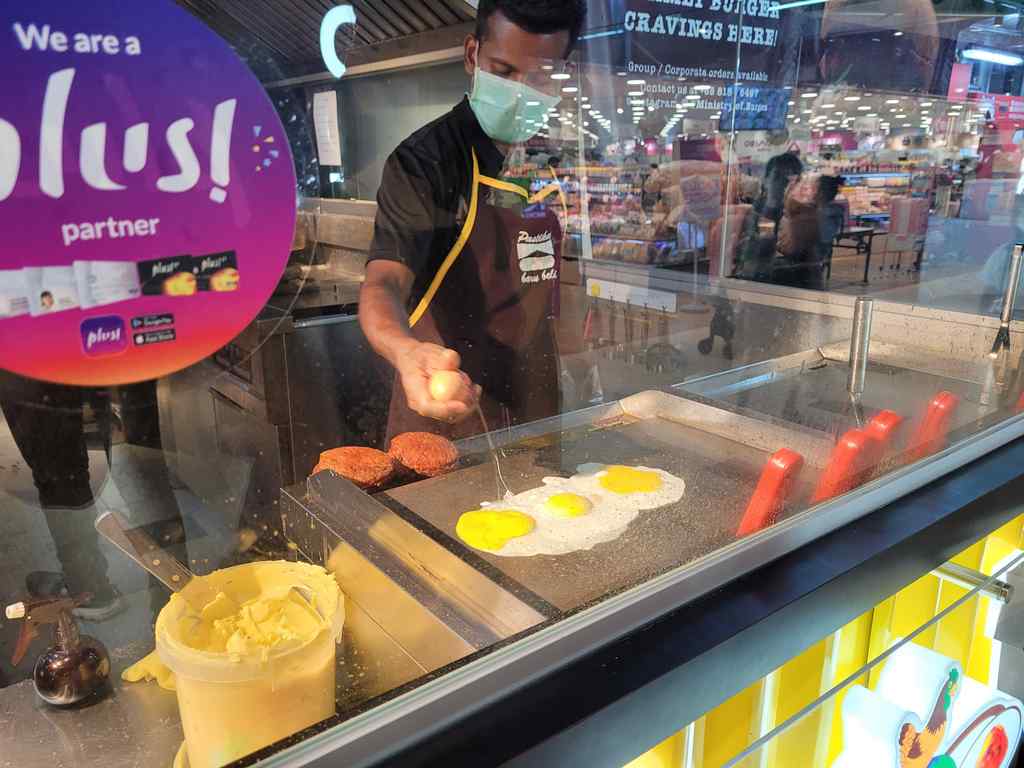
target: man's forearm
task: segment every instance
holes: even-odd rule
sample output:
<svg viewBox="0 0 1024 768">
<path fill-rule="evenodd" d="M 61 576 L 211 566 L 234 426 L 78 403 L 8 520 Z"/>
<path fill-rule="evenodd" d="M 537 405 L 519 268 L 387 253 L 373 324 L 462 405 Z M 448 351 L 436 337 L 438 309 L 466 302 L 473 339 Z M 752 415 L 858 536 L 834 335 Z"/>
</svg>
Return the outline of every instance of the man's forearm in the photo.
<svg viewBox="0 0 1024 768">
<path fill-rule="evenodd" d="M 394 366 L 401 355 L 417 343 L 413 336 L 409 327 L 408 317 L 403 305 L 393 289 L 382 285 L 364 285 L 360 295 L 359 320 L 364 333 L 375 351 Z"/>
</svg>

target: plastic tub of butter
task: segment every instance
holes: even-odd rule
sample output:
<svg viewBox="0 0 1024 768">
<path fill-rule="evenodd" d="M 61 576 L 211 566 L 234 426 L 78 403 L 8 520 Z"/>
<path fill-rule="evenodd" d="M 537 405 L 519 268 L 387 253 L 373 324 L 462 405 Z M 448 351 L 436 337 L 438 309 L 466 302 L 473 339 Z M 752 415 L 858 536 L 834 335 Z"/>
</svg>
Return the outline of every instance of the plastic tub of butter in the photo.
<svg viewBox="0 0 1024 768">
<path fill-rule="evenodd" d="M 219 570 L 200 578 L 205 583 L 202 593 L 218 595 L 198 613 L 190 604 L 189 591 L 197 592 L 194 581 L 172 597 L 159 615 L 155 629 L 157 652 L 162 662 L 174 672 L 189 768 L 218 768 L 332 716 L 335 712 L 335 652 L 344 621 L 344 599 L 334 577 L 322 568 L 302 563 L 260 562 Z"/>
</svg>

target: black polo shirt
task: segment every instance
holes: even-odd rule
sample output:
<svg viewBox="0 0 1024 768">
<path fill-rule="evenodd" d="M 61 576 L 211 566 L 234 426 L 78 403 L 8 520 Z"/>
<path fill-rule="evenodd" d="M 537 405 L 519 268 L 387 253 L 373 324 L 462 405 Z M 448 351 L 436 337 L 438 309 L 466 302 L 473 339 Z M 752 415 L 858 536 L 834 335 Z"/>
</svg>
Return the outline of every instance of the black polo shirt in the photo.
<svg viewBox="0 0 1024 768">
<path fill-rule="evenodd" d="M 464 222 L 472 191 L 472 152 L 474 148 L 482 175 L 500 177 L 505 158 L 482 128 L 465 97 L 454 109 L 420 129 L 401 143 L 387 160 L 377 198 L 378 207 L 369 259 L 395 261 L 406 265 L 415 275 L 409 310 L 418 303 L 456 240 Z"/>
</svg>

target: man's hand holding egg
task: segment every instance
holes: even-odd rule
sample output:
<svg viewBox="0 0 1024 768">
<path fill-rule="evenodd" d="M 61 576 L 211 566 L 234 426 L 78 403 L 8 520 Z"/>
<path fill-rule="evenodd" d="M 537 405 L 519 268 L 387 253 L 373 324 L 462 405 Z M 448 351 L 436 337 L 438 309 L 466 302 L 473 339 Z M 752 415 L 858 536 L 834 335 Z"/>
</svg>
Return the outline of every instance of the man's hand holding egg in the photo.
<svg viewBox="0 0 1024 768">
<path fill-rule="evenodd" d="M 397 368 L 410 408 L 421 415 L 440 421 L 458 422 L 473 414 L 481 391 L 459 367 L 461 361 L 457 352 L 434 344 L 417 342 L 407 353 L 401 356 Z"/>
</svg>

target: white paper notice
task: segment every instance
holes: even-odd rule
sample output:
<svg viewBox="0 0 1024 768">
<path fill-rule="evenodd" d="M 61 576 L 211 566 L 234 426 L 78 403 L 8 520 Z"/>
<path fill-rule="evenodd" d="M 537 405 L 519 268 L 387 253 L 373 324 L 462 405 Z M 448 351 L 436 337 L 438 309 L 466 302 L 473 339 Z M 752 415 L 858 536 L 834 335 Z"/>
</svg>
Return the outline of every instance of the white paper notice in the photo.
<svg viewBox="0 0 1024 768">
<path fill-rule="evenodd" d="M 338 166 L 342 165 L 341 156 L 341 143 L 338 124 L 337 91 L 323 91 L 314 94 L 313 101 L 314 124 L 320 166 Z"/>
</svg>

